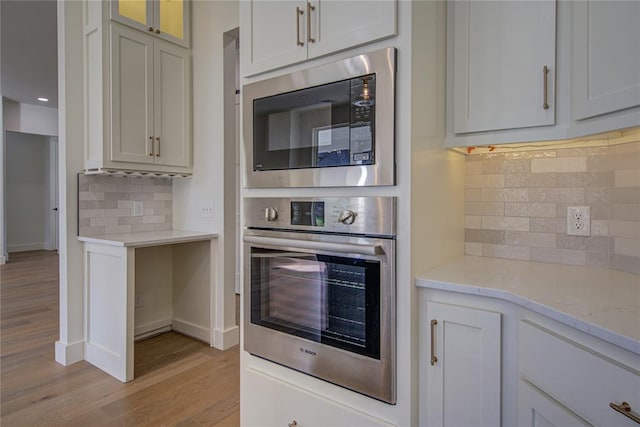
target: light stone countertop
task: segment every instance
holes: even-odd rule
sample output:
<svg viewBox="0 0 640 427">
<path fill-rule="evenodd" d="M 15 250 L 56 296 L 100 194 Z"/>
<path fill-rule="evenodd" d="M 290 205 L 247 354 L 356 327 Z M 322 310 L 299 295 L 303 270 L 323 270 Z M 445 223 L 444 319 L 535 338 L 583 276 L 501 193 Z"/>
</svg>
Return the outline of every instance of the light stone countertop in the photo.
<svg viewBox="0 0 640 427">
<path fill-rule="evenodd" d="M 496 298 L 509 301 L 640 355 L 640 276 L 615 270 L 600 268 L 510 260 L 484 257 L 464 256 L 418 276 L 416 286 Z"/>
<path fill-rule="evenodd" d="M 84 242 L 101 244 L 122 247 L 140 247 L 191 242 L 196 241 L 207 240 L 218 237 L 218 233 L 208 233 L 195 231 L 177 230 L 172 230 L 154 231 L 130 233 L 114 234 L 110 234 L 102 236 L 78 236 L 78 240 Z"/>
</svg>

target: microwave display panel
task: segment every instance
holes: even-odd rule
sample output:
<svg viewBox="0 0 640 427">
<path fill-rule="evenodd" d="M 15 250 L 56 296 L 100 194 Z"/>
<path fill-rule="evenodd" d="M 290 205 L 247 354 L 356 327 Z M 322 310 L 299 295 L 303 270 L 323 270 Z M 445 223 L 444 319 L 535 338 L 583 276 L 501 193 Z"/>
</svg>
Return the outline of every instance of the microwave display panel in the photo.
<svg viewBox="0 0 640 427">
<path fill-rule="evenodd" d="M 325 215 L 324 202 L 292 201 L 291 204 L 291 225 L 303 225 L 324 227 L 325 223 Z"/>
<path fill-rule="evenodd" d="M 355 78 L 257 99 L 253 103 L 253 135 L 254 171 L 296 169 L 375 164 L 374 146 L 376 78 L 375 73 Z"/>
</svg>

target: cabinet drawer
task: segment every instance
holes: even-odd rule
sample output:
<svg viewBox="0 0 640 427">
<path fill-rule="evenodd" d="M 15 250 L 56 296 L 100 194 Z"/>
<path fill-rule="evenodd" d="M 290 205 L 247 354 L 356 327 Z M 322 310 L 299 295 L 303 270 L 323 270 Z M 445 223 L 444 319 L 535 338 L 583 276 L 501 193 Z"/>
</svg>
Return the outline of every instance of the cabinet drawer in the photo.
<svg viewBox="0 0 640 427">
<path fill-rule="evenodd" d="M 569 411 L 553 399 L 542 392 L 528 382 L 521 379 L 518 390 L 518 427 L 539 427 L 543 426 L 550 427 L 587 427 L 590 425 Z"/>
<path fill-rule="evenodd" d="M 522 377 L 589 422 L 601 426 L 638 426 L 635 422 L 610 408 L 608 403 L 620 404 L 627 401 L 631 406 L 634 414 L 640 415 L 640 373 L 636 370 L 590 350 L 577 343 L 546 329 L 522 320 L 519 329 L 519 370 Z"/>
<path fill-rule="evenodd" d="M 249 426 L 293 426 L 302 427 L 323 426 L 330 427 L 334 426 L 391 427 L 389 423 L 331 400 L 252 368 L 248 368 L 243 374 L 247 376 L 242 385 L 250 385 L 252 393 L 244 393 L 242 403 L 247 408 L 252 409 L 243 411 L 242 425 Z"/>
</svg>

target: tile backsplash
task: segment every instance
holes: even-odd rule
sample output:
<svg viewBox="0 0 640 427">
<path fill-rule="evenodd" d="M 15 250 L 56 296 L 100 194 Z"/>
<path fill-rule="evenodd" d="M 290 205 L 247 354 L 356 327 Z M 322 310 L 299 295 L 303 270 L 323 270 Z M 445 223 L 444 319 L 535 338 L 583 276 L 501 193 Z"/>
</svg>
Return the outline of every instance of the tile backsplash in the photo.
<svg viewBox="0 0 640 427">
<path fill-rule="evenodd" d="M 542 149 L 538 151 L 524 151 L 468 155 L 466 163 L 465 208 L 465 254 L 472 255 L 567 264 L 605 267 L 640 274 L 640 141 L 612 146 L 576 148 Z M 567 235 L 567 206 L 589 206 L 591 215 L 591 236 L 587 237 Z"/>
<path fill-rule="evenodd" d="M 147 231 L 168 230 L 172 228 L 172 180 L 159 178 L 117 177 L 79 174 L 78 178 L 79 218 L 79 236 L 102 236 L 110 234 Z M 133 216 L 133 202 L 142 202 L 142 216 Z"/>
</svg>

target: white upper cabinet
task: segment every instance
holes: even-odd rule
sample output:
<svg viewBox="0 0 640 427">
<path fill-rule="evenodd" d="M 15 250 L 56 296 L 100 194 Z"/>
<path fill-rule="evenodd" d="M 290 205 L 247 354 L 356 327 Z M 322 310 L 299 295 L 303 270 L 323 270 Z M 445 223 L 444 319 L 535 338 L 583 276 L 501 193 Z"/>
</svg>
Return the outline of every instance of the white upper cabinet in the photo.
<svg viewBox="0 0 640 427">
<path fill-rule="evenodd" d="M 396 35 L 396 0 L 360 1 L 322 1 L 318 0 L 298 1 L 251 0 L 240 2 L 240 27 L 242 44 L 241 55 L 243 75 L 251 75 L 292 64 L 391 36 Z"/>
<path fill-rule="evenodd" d="M 579 120 L 597 116 L 640 105 L 640 1 L 592 1 L 572 1 L 573 30 L 572 35 L 572 119 Z"/>
<path fill-rule="evenodd" d="M 246 23 L 242 19 L 240 30 L 246 34 L 240 36 L 242 52 L 247 55 L 245 72 L 251 74 L 279 67 L 287 64 L 299 62 L 307 59 L 306 38 L 306 3 L 291 1 L 263 1 L 253 0 L 240 3 L 241 18 L 246 16 Z"/>
<path fill-rule="evenodd" d="M 113 27 L 111 32 L 112 56 L 111 64 L 112 92 L 111 112 L 112 124 L 111 159 L 117 161 L 144 163 L 154 163 L 153 146 L 153 39 L 138 32 L 119 27 Z"/>
<path fill-rule="evenodd" d="M 115 21 L 127 25 L 185 47 L 189 47 L 190 35 L 189 17 L 190 13 L 190 0 L 111 0 L 111 18 Z"/>
<path fill-rule="evenodd" d="M 564 140 L 640 126 L 640 2 L 623 0 L 533 1 L 449 0 L 447 23 L 447 146 L 484 146 L 496 144 Z"/>
<path fill-rule="evenodd" d="M 112 81 L 111 117 L 112 123 L 111 160 L 117 161 L 155 164 L 186 167 L 190 165 L 190 143 L 189 120 L 190 102 L 188 77 L 189 67 L 189 58 L 185 50 L 137 31 L 114 25 L 111 29 L 112 37 L 111 75 Z"/>
<path fill-rule="evenodd" d="M 307 29 L 308 54 L 310 58 L 324 55 L 357 45 L 396 34 L 396 1 L 384 0 L 380 1 L 312 1 L 308 3 L 310 7 L 310 25 Z"/>
<path fill-rule="evenodd" d="M 86 173 L 116 172 L 121 171 L 187 175 L 192 174 L 191 109 L 191 50 L 166 41 L 156 35 L 114 22 L 111 18 L 113 3 L 88 0 L 84 2 L 84 53 L 85 109 L 84 168 Z"/>
<path fill-rule="evenodd" d="M 466 1 L 449 2 L 449 9 L 454 15 L 453 45 L 448 46 L 453 50 L 453 78 L 454 126 L 455 132 L 459 133 L 549 125 L 554 123 L 555 40 L 556 10 L 555 1 Z"/>
<path fill-rule="evenodd" d="M 156 162 L 164 165 L 186 167 L 191 166 L 191 116 L 190 59 L 187 51 L 167 43 L 155 41 L 154 46 L 154 124 L 155 153 Z"/>
</svg>

